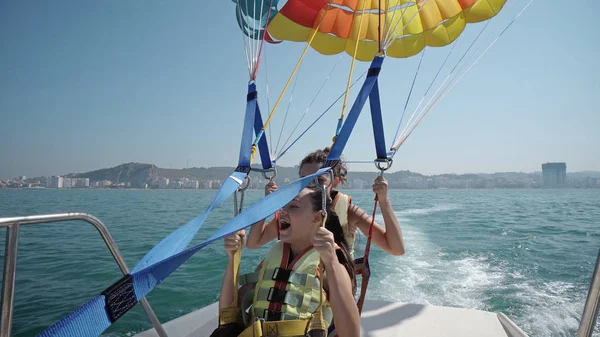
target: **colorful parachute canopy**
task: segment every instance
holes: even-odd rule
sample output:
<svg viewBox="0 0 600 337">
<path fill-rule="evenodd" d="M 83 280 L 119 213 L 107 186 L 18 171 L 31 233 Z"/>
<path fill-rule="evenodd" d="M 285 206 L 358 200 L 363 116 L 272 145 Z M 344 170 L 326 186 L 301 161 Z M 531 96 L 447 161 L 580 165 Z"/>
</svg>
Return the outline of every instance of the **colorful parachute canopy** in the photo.
<svg viewBox="0 0 600 337">
<path fill-rule="evenodd" d="M 359 44 L 355 57 L 362 61 L 371 61 L 378 51 L 380 36 L 387 56 L 403 58 L 418 54 L 425 46 L 440 47 L 450 44 L 461 34 L 467 23 L 481 22 L 493 18 L 502 8 L 507 0 L 292 0 L 288 0 L 278 13 L 269 20 L 267 41 L 273 41 L 270 37 L 280 40 L 297 41 L 309 41 L 314 31 L 318 29 L 311 46 L 321 54 L 332 55 L 345 51 L 354 56 L 357 40 Z"/>
<path fill-rule="evenodd" d="M 280 0 L 232 0 L 236 5 L 236 16 L 238 24 L 244 34 L 249 37 L 256 40 L 262 39 L 267 24 L 277 13 L 277 5 Z"/>
</svg>

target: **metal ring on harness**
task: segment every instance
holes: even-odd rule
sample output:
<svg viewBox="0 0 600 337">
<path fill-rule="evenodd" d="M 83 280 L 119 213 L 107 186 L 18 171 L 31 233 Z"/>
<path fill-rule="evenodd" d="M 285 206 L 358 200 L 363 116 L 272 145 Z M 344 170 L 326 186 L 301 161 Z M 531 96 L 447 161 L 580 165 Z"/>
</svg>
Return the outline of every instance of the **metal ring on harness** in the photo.
<svg viewBox="0 0 600 337">
<path fill-rule="evenodd" d="M 319 176 L 315 177 L 315 181 L 320 188 L 321 188 L 322 196 L 322 209 L 321 211 L 323 216 L 326 216 L 327 212 L 327 199 L 328 195 L 327 190 L 328 185 L 324 183 L 321 185 L 319 182 L 318 177 Z M 328 171 L 330 178 L 330 183 L 332 184 L 334 180 L 334 175 L 333 170 L 329 167 Z"/>
<path fill-rule="evenodd" d="M 251 179 L 249 175 L 247 175 L 243 182 L 240 186 L 237 191 L 242 192 L 246 190 L 247 190 L 250 185 L 250 181 Z"/>
<path fill-rule="evenodd" d="M 273 167 L 272 170 L 268 170 L 274 174 L 270 177 L 267 175 L 267 171 L 263 171 L 262 174 L 264 178 L 270 180 L 268 181 L 273 181 L 273 180 L 277 175 L 277 171 L 276 167 Z"/>
<path fill-rule="evenodd" d="M 381 172 L 381 174 L 384 174 L 382 173 L 392 167 L 393 162 L 393 159 L 389 158 L 385 158 L 387 159 L 377 159 L 374 161 L 375 165 Z M 385 164 L 386 166 L 384 167 L 381 165 Z"/>
</svg>

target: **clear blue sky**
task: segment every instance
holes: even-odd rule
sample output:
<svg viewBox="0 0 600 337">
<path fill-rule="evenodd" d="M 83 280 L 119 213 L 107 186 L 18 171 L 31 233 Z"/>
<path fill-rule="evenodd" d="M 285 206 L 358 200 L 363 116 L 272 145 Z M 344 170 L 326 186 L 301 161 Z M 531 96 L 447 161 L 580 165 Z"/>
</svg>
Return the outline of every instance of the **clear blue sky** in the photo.
<svg viewBox="0 0 600 337">
<path fill-rule="evenodd" d="M 30 176 L 83 172 L 134 161 L 168 167 L 236 165 L 248 78 L 241 35 L 234 18 L 234 4 L 229 0 L 211 1 L 39 1 L 13 0 L 0 3 L 0 179 L 24 174 Z M 397 154 L 393 169 L 408 169 L 426 174 L 448 172 L 536 171 L 545 161 L 566 161 L 569 171 L 600 170 L 600 115 L 596 101 L 600 92 L 600 41 L 597 23 L 600 6 L 596 1 L 567 2 L 555 0 L 537 0 L 487 54 L 423 122 Z M 344 89 L 351 58 L 345 56 L 322 56 L 311 50 L 303 64 L 284 132 L 285 139 L 335 62 L 340 64 L 301 125 L 306 126 Z M 387 142 L 391 142 L 419 59 L 386 59 L 380 81 Z M 265 81 L 268 77 L 271 107 L 304 46 L 301 42 L 266 46 L 266 60 L 259 75 L 259 93 L 265 116 L 267 108 Z M 337 105 L 279 164 L 286 166 L 294 165 L 310 150 L 329 145 L 341 107 Z M 344 154 L 347 159 L 367 160 L 375 158 L 369 113 L 366 108 Z M 409 108 L 415 108 L 449 49 L 428 49 Z M 521 0 L 492 22 L 490 41 L 528 1 Z M 272 137 L 275 144 L 285 116 L 291 89 L 273 120 Z M 464 52 L 483 25 L 469 25 L 455 52 Z M 372 165 L 351 165 L 354 170 L 372 170 Z M 369 65 L 358 63 L 356 77 Z"/>
</svg>

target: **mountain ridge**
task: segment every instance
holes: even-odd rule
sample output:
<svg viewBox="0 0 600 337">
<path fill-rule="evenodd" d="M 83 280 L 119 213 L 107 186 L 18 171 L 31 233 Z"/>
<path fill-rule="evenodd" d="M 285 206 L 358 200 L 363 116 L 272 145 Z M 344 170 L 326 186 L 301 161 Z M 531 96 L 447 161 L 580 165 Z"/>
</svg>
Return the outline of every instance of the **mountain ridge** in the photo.
<svg viewBox="0 0 600 337">
<path fill-rule="evenodd" d="M 129 183 L 135 187 L 140 187 L 146 184 L 150 186 L 157 184 L 159 179 L 164 178 L 175 180 L 186 178 L 202 181 L 221 181 L 226 179 L 235 168 L 223 166 L 217 167 L 196 167 L 181 169 L 161 168 L 153 164 L 130 162 L 107 168 L 81 173 L 71 173 L 63 176 L 74 178 L 88 178 L 92 181 L 109 180 L 114 183 Z M 496 185 L 505 181 L 530 179 L 533 184 L 541 182 L 541 172 L 539 171 L 529 173 L 525 172 L 470 173 L 459 174 L 455 173 L 448 173 L 432 175 L 427 175 L 407 170 L 401 170 L 388 173 L 385 176 L 390 183 L 390 187 L 399 187 L 407 181 L 436 180 L 444 180 L 477 181 L 481 182 L 494 181 Z M 275 181 L 280 184 L 298 179 L 298 167 L 278 167 Z M 370 182 L 378 172 L 370 171 L 351 171 L 348 175 L 348 181 L 359 180 Z M 600 178 L 600 172 L 594 171 L 577 172 L 567 173 L 568 178 L 584 179 L 588 177 Z M 262 176 L 255 174 L 252 179 L 259 182 L 266 182 Z"/>
</svg>

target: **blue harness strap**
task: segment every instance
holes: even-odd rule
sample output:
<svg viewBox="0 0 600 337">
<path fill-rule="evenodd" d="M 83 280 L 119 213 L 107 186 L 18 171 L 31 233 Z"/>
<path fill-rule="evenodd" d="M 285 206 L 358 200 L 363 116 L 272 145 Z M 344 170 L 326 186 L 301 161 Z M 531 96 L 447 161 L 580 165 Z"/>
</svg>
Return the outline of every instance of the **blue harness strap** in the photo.
<svg viewBox="0 0 600 337">
<path fill-rule="evenodd" d="M 374 134 L 375 145 L 378 159 L 387 159 L 384 133 L 378 86 L 378 78 L 384 58 L 383 56 L 376 56 L 370 66 L 367 76 L 351 109 L 342 127 L 338 134 L 328 157 L 328 161 L 324 166 L 333 166 L 335 160 L 339 160 L 363 108 L 369 98 Z"/>
<path fill-rule="evenodd" d="M 222 227 L 203 243 L 173 255 L 128 275 L 125 276 L 93 299 L 72 313 L 37 335 L 39 337 L 97 337 L 113 323 L 121 317 L 175 270 L 197 252 L 213 242 L 247 227 L 267 217 L 280 209 L 290 201 L 318 176 L 327 173 L 329 168 L 324 168 L 313 174 L 299 179 L 285 186 L 254 204 Z"/>
<path fill-rule="evenodd" d="M 264 132 L 262 129 L 264 124 L 263 123 L 260 108 L 256 103 L 254 126 L 256 136 L 255 143 L 257 143 L 261 159 L 261 162 L 263 169 L 272 169 L 272 163 L 266 137 L 264 137 Z"/>
<path fill-rule="evenodd" d="M 262 120 L 257 120 L 261 125 L 257 125 L 256 117 L 261 115 L 258 107 L 257 98 L 256 85 L 252 82 L 248 87 L 248 91 L 246 109 L 243 128 L 238 165 L 234 172 L 228 177 L 207 209 L 197 217 L 173 232 L 162 240 L 145 255 L 130 272 L 134 273 L 167 257 L 175 254 L 185 249 L 198 232 L 212 210 L 221 204 L 232 195 L 240 186 L 246 178 L 250 170 L 250 160 L 252 144 L 253 128 L 257 127 L 262 128 Z M 265 139 L 263 144 L 265 151 L 268 157 L 268 149 Z"/>
</svg>

